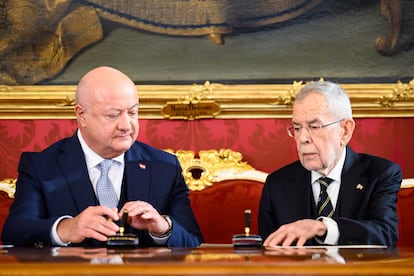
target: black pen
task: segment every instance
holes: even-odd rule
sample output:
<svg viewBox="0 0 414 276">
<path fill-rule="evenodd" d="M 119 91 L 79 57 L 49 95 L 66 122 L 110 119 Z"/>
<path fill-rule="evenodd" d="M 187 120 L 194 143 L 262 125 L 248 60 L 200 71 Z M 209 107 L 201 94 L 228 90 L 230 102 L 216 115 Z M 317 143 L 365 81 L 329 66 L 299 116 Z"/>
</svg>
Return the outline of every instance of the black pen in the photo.
<svg viewBox="0 0 414 276">
<path fill-rule="evenodd" d="M 122 216 L 120 223 L 120 227 L 119 231 L 121 236 L 123 236 L 124 235 L 125 227 L 128 216 L 128 211 L 129 210 L 125 209 Z"/>
<path fill-rule="evenodd" d="M 251 216 L 251 211 L 252 210 L 248 209 L 244 211 L 245 225 L 245 235 L 248 236 L 249 236 L 250 232 Z"/>
</svg>

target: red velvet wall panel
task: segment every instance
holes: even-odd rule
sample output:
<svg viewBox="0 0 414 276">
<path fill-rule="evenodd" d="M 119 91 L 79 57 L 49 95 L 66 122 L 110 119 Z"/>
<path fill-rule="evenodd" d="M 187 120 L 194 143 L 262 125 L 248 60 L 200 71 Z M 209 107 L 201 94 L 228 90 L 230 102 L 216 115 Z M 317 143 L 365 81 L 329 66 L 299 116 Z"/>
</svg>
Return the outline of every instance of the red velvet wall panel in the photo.
<svg viewBox="0 0 414 276">
<path fill-rule="evenodd" d="M 269 172 L 297 159 L 294 141 L 286 135 L 286 127 L 289 123 L 290 119 L 269 119 L 217 119 L 186 121 L 176 120 L 156 120 L 144 119 L 140 120 L 140 133 L 138 139 L 161 149 L 170 148 L 174 150 L 180 149 L 191 150 L 198 152 L 199 150 L 227 148 L 241 152 L 245 160 L 257 169 Z M 365 118 L 356 120 L 356 130 L 350 144 L 354 150 L 361 151 L 381 156 L 397 162 L 402 166 L 404 178 L 414 177 L 414 145 L 412 135 L 414 131 L 414 118 Z M 21 151 L 40 151 L 48 145 L 63 137 L 72 135 L 76 127 L 76 120 L 0 120 L 0 179 L 10 177 L 17 178 L 17 166 Z"/>
<path fill-rule="evenodd" d="M 140 129 L 139 140 L 162 149 L 169 148 L 175 150 L 182 149 L 196 151 L 210 149 L 228 148 L 242 153 L 246 161 L 257 169 L 269 172 L 297 159 L 294 141 L 286 135 L 286 126 L 290 123 L 290 119 L 218 119 L 187 121 L 153 120 L 140 120 Z M 221 183 L 219 189 L 208 188 L 203 192 L 191 192 L 191 199 L 192 205 L 197 205 L 195 212 L 207 242 L 231 242 L 231 234 L 242 233 L 243 229 L 242 211 L 247 208 L 252 209 L 252 233 L 257 233 L 257 206 L 251 202 L 258 202 L 260 187 L 246 183 L 239 187 L 233 192 L 223 194 L 224 190 L 235 189 L 226 183 Z M 414 130 L 414 118 L 367 118 L 365 119 L 356 119 L 356 130 L 350 144 L 354 150 L 382 156 L 400 164 L 403 170 L 404 178 L 414 178 L 414 146 L 412 142 Z M 75 120 L 0 120 L 0 179 L 17 177 L 17 164 L 22 151 L 39 151 L 61 138 L 72 135 L 77 126 Z M 408 190 L 400 193 L 403 198 L 398 204 L 398 210 L 401 222 L 405 225 L 400 230 L 400 245 L 413 244 L 411 226 L 406 220 L 411 220 L 409 212 L 401 212 L 412 207 L 412 197 L 406 196 Z M 224 213 L 231 216 L 240 213 L 240 217 L 233 219 L 231 224 L 212 225 L 215 231 L 209 230 L 212 219 L 207 216 L 223 211 L 223 205 L 227 206 Z M 239 199 L 240 193 L 251 199 L 242 202 L 230 197 L 237 195 Z M 2 210 L 6 210 L 10 201 L 0 198 L 0 203 L 7 204 Z M 6 214 L 0 212 L 0 230 L 4 218 Z M 219 235 L 226 230 L 227 235 Z M 224 226 L 227 230 L 220 228 Z"/>
</svg>

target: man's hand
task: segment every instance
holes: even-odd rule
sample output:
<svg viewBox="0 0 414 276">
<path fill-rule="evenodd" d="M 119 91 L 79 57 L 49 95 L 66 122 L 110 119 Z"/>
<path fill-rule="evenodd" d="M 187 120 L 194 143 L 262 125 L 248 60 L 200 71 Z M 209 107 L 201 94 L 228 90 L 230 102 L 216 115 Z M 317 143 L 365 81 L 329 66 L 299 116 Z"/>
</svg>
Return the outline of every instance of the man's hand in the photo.
<svg viewBox="0 0 414 276">
<path fill-rule="evenodd" d="M 119 228 L 113 221 L 119 221 L 119 216 L 116 209 L 111 209 L 105 206 L 90 206 L 74 218 L 65 219 L 60 222 L 57 227 L 57 232 L 59 237 L 62 242 L 80 243 L 86 238 L 92 238 L 101 241 L 106 241 L 108 236 L 115 235 Z"/>
<path fill-rule="evenodd" d="M 156 236 L 160 236 L 164 234 L 170 230 L 170 226 L 164 217 L 158 213 L 158 211 L 150 204 L 146 202 L 137 200 L 139 201 L 135 201 L 127 202 L 122 208 L 119 214 L 121 215 L 126 208 L 128 211 L 128 222 L 133 228 L 140 229 L 146 229 L 152 234 Z"/>
<path fill-rule="evenodd" d="M 274 246 L 278 245 L 285 246 L 291 246 L 295 241 L 297 246 L 303 246 L 306 241 L 316 236 L 323 236 L 327 230 L 325 226 L 321 221 L 309 219 L 305 219 L 303 220 L 299 220 L 292 223 L 283 225 L 278 229 L 267 237 L 263 244 L 265 246 Z"/>
</svg>

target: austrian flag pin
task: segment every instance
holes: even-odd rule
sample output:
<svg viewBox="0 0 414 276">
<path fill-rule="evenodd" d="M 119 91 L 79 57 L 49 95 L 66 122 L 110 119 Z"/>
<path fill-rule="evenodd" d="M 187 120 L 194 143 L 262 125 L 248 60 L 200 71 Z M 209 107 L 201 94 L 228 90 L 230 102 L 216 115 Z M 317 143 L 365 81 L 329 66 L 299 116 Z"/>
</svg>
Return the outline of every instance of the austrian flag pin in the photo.
<svg viewBox="0 0 414 276">
<path fill-rule="evenodd" d="M 145 170 L 146 169 L 146 165 L 142 163 L 139 163 L 139 166 L 140 168 Z"/>
</svg>

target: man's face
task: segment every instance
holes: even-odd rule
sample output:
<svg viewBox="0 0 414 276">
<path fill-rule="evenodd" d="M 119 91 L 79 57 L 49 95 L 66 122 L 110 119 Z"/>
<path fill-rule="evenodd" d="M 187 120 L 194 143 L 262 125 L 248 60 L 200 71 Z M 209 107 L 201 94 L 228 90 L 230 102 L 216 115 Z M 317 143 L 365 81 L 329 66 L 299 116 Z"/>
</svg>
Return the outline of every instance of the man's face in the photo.
<svg viewBox="0 0 414 276">
<path fill-rule="evenodd" d="M 294 138 L 297 146 L 298 155 L 301 162 L 304 167 L 309 170 L 313 170 L 325 175 L 330 172 L 340 158 L 347 141 L 344 140 L 344 122 L 343 118 L 338 118 L 329 114 L 324 96 L 316 93 L 311 93 L 303 101 L 294 103 L 292 123 L 296 130 Z M 330 123 L 334 123 L 325 127 L 319 127 Z"/>
<path fill-rule="evenodd" d="M 124 87 L 120 86 L 117 91 L 103 91 L 94 95 L 86 106 L 79 106 L 76 108 L 80 124 L 80 128 L 83 136 L 88 146 L 103 158 L 112 158 L 119 155 L 128 150 L 136 139 L 139 131 L 138 114 L 138 102 L 135 87 Z"/>
</svg>

